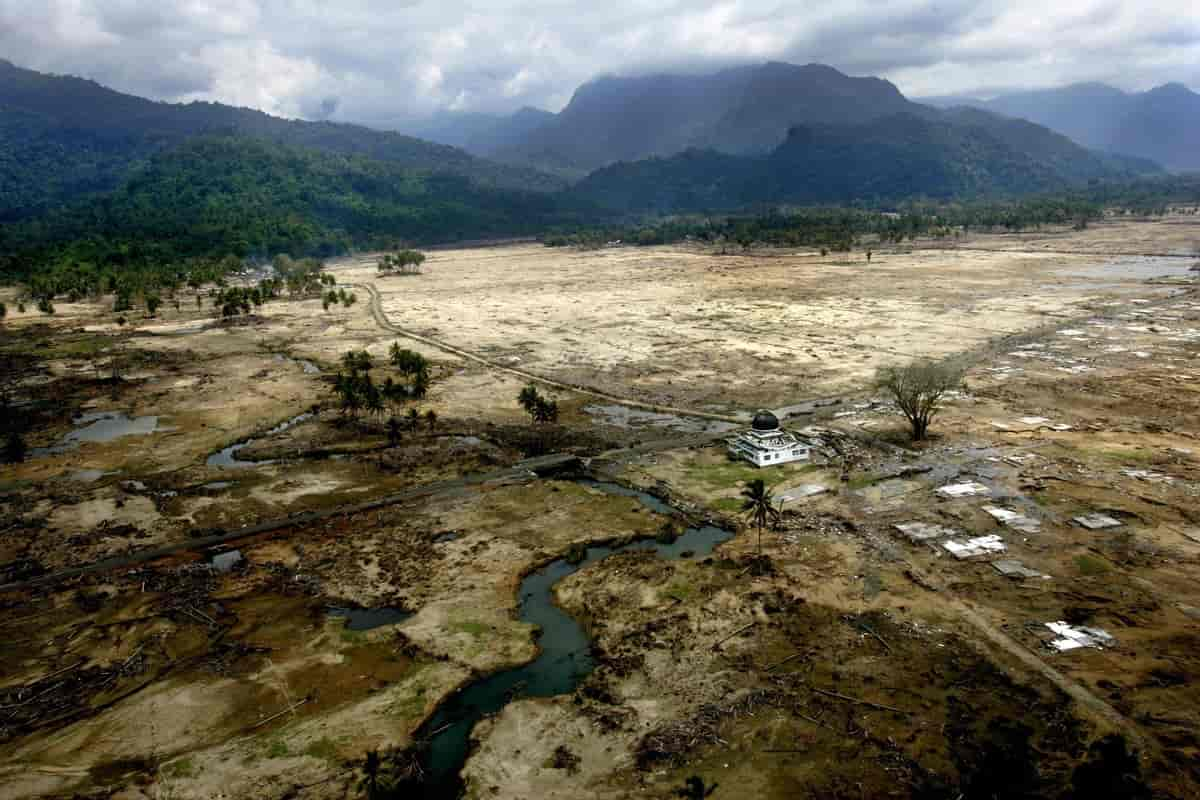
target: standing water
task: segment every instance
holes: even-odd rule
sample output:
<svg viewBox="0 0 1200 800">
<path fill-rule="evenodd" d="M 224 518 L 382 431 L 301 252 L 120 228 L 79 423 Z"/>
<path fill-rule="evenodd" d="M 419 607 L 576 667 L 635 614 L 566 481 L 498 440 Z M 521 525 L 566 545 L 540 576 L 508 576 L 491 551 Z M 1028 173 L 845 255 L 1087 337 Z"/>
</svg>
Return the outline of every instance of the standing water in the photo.
<svg viewBox="0 0 1200 800">
<path fill-rule="evenodd" d="M 84 442 L 108 442 L 124 436 L 149 434 L 158 430 L 158 416 L 145 416 L 132 418 L 120 412 L 106 412 L 87 412 L 74 419 L 76 429 L 66 434 L 58 444 L 47 447 L 32 448 L 31 455 L 35 457 L 63 453 L 74 449 Z"/>
<path fill-rule="evenodd" d="M 236 453 L 243 448 L 250 445 L 259 438 L 264 438 L 278 434 L 314 416 L 309 412 L 305 412 L 281 423 L 265 432 L 261 437 L 255 437 L 229 446 L 209 456 L 206 461 L 206 466 L 221 468 L 246 468 L 267 465 L 275 462 L 271 460 L 253 461 L 245 461 L 237 458 Z"/>
<path fill-rule="evenodd" d="M 640 540 L 621 546 L 588 546 L 584 560 L 573 564 L 560 558 L 527 576 L 520 585 L 520 620 L 538 626 L 540 652 L 531 663 L 484 677 L 447 699 L 417 733 L 416 740 L 428 740 L 428 750 L 422 755 L 427 777 L 419 796 L 441 800 L 458 797 L 463 785 L 459 774 L 468 756 L 470 735 L 475 723 L 484 717 L 496 713 L 516 697 L 550 697 L 572 692 L 596 667 L 589 639 L 581 624 L 554 603 L 553 591 L 559 580 L 619 552 L 650 551 L 665 559 L 679 559 L 685 554 L 705 557 L 734 534 L 712 526 L 688 529 L 668 545 L 652 539 Z M 672 512 L 669 506 L 653 496 L 613 484 L 583 480 L 584 484 L 616 495 L 635 496 L 654 511 Z"/>
</svg>

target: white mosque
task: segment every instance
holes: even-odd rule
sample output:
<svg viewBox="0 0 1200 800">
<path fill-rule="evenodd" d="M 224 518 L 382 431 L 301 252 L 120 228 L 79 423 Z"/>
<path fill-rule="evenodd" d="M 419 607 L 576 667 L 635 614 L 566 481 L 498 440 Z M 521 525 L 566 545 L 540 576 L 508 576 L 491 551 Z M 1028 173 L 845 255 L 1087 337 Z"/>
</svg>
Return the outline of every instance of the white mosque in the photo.
<svg viewBox="0 0 1200 800">
<path fill-rule="evenodd" d="M 811 456 L 811 446 L 798 439 L 795 435 L 782 429 L 778 419 L 772 412 L 763 410 L 757 413 L 753 419 L 751 429 L 727 439 L 728 451 L 732 456 L 746 460 L 759 467 L 770 466 L 797 461 L 808 461 Z"/>
</svg>

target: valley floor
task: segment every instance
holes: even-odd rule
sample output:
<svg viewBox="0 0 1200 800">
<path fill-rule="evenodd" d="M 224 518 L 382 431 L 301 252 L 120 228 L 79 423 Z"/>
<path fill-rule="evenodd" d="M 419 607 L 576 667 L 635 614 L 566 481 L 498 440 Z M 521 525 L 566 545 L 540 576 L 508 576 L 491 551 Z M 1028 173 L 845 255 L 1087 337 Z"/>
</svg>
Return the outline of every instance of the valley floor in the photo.
<svg viewBox="0 0 1200 800">
<path fill-rule="evenodd" d="M 526 246 L 434 251 L 422 275 L 380 278 L 367 257 L 330 265 L 358 303 L 324 311 L 319 300 L 276 300 L 239 322 L 219 322 L 192 297 L 119 328 L 105 303 L 60 304 L 54 317 L 11 313 L 0 332 L 9 390 L 29 416 L 31 458 L 4 468 L 0 499 L 0 796 L 160 798 L 355 797 L 366 751 L 404 747 L 441 701 L 475 677 L 532 659 L 539 641 L 518 615 L 521 578 L 580 544 L 653 536 L 665 526 L 711 522 L 739 530 L 711 556 L 666 560 L 631 551 L 586 567 L 557 584 L 555 597 L 592 635 L 597 667 L 572 695 L 515 699 L 477 727 L 464 775 L 468 797 L 666 797 L 698 775 L 721 797 L 979 797 L 1004 784 L 1017 796 L 1081 797 L 1097 785 L 1145 785 L 1156 798 L 1200 793 L 1200 511 L 1200 294 L 1191 254 L 1200 234 L 1193 217 L 1018 236 L 973 236 L 956 249 L 933 242 L 834 257 L 774 249 L 722 256 L 695 247 L 619 248 L 585 252 Z M 365 347 L 381 364 L 394 341 L 434 361 L 432 392 L 414 408 L 437 412 L 391 447 L 379 420 L 347 420 L 332 407 L 330 380 L 344 351 Z M 900 416 L 870 388 L 875 368 L 916 358 L 960 358 L 970 369 L 922 447 L 907 444 Z M 719 435 L 768 407 L 820 445 L 814 462 L 759 470 L 727 459 Z M 787 504 L 781 526 L 756 534 L 738 514 L 740 488 L 759 476 L 784 495 L 823 490 Z M 561 424 L 533 430 L 515 400 L 530 377 L 561 402 Z M 1104 647 L 1056 651 L 1049 622 L 1105 631 Z M 997 535 L 1005 551 L 957 560 L 942 542 Z M 665 497 L 655 508 L 577 479 L 582 473 Z M 578 456 L 584 465 L 547 475 L 545 452 Z M 345 608 L 382 610 L 369 630 L 342 616 Z M 915 522 L 948 530 L 922 541 L 897 529 Z M 236 549 L 242 560 L 225 572 L 210 568 L 213 555 Z M 1120 734 L 1134 761 L 1100 746 Z M 977 483 L 974 496 L 950 497 L 939 488 Z M 996 561 L 1019 561 L 1025 578 L 1002 574 Z M 1076 521 L 1095 513 L 1110 518 L 1100 529 Z M 223 535 L 225 544 L 195 547 L 198 537 Z"/>
</svg>

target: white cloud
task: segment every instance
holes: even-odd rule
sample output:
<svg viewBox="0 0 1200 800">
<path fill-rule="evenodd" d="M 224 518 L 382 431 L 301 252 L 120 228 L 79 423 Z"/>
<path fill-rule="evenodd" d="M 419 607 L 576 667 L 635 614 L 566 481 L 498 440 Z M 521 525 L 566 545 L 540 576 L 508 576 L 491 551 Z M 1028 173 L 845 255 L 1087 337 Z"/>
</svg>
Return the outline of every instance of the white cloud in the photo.
<svg viewBox="0 0 1200 800">
<path fill-rule="evenodd" d="M 440 109 L 507 111 L 526 104 L 557 110 L 580 83 L 599 74 L 672 69 L 703 70 L 770 59 L 828 63 L 852 74 L 882 74 L 912 96 L 1100 79 L 1133 90 L 1175 80 L 1200 88 L 1200 6 L 1175 0 L 847 0 L 805 5 L 774 0 L 612 0 L 602 3 L 555 0 L 408 0 L 38 0 L 0 0 L 0 53 L 26 67 L 84 75 L 126 91 L 169 100 L 200 98 L 256 107 L 284 115 L 333 114 L 334 118 L 372 121 L 424 114 Z"/>
<path fill-rule="evenodd" d="M 302 107 L 309 105 L 309 98 L 323 94 L 323 90 L 331 85 L 329 77 L 316 62 L 307 58 L 288 57 L 281 54 L 267 41 L 243 41 L 218 42 L 202 46 L 191 59 L 211 76 L 211 87 L 185 96 L 180 100 L 212 100 L 234 105 L 260 109 L 271 114 L 288 117 L 300 116 Z"/>
</svg>

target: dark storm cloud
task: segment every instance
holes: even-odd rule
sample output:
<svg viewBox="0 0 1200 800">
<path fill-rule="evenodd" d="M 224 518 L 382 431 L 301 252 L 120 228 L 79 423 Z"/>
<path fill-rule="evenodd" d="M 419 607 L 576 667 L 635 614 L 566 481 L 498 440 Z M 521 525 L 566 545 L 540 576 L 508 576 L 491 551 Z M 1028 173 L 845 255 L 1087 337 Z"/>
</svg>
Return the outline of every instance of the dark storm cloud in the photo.
<svg viewBox="0 0 1200 800">
<path fill-rule="evenodd" d="M 440 110 L 507 111 L 526 104 L 558 110 L 580 83 L 599 74 L 678 70 L 693 72 L 769 60 L 829 63 L 852 74 L 876 74 L 890 79 L 912 96 L 1004 87 L 1055 85 L 1078 80 L 1105 80 L 1132 90 L 1174 80 L 1196 87 L 1200 73 L 1200 11 L 1177 0 L 896 0 L 845 0 L 822 4 L 753 0 L 706 2 L 671 0 L 613 0 L 603 3 L 556 0 L 423 1 L 363 0 L 117 0 L 0 0 L 0 53 L 19 64 L 49 71 L 84 75 L 123 90 L 167 100 L 211 99 L 293 116 L 391 122 Z"/>
</svg>

